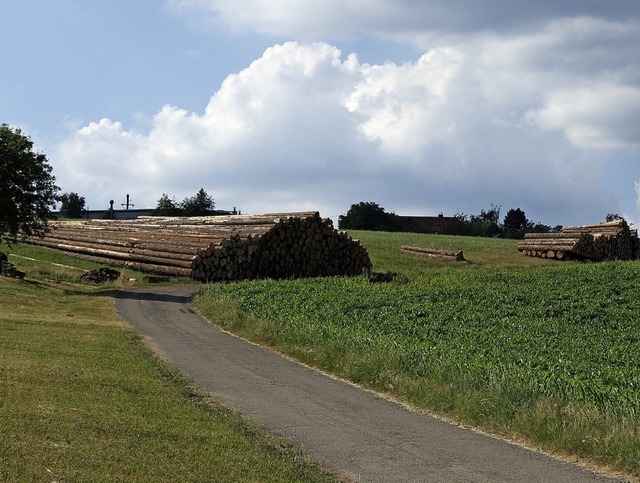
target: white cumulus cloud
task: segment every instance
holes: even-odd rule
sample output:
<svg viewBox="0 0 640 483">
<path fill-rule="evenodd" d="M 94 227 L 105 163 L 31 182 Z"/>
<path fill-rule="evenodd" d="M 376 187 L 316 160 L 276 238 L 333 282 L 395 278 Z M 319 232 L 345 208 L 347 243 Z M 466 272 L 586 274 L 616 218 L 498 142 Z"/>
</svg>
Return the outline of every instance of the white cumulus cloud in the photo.
<svg viewBox="0 0 640 483">
<path fill-rule="evenodd" d="M 525 209 L 529 217 L 551 224 L 595 221 L 594 217 L 617 211 L 616 198 L 599 184 L 614 150 L 637 151 L 639 99 L 637 76 L 638 60 L 619 53 L 638 33 L 625 22 L 583 20 L 560 21 L 530 32 L 502 34 L 486 33 L 463 42 L 431 48 L 412 63 L 369 65 L 325 42 L 288 42 L 272 46 L 242 71 L 228 76 L 200 113 L 165 105 L 151 120 L 146 130 L 128 129 L 115 120 L 104 119 L 81 128 L 61 144 L 52 157 L 61 186 L 92 199 L 91 209 L 103 203 L 101 196 L 109 198 L 131 193 L 137 205 L 153 206 L 163 192 L 181 199 L 203 187 L 214 196 L 219 208 L 239 207 L 245 212 L 283 211 L 318 209 L 327 217 L 344 213 L 353 202 L 374 201 L 395 212 L 409 214 L 469 212 L 497 204 Z M 582 32 L 582 43 L 599 44 L 587 24 L 609 41 L 595 49 L 569 49 L 565 43 Z M 216 8 L 235 9 L 233 2 L 200 2 L 202 7 L 216 4 Z M 568 67 L 554 54 L 567 48 Z M 390 5 L 382 0 L 370 4 L 374 10 Z M 247 9 L 264 7 L 268 2 L 255 2 Z M 608 60 L 601 66 L 592 58 Z"/>
</svg>

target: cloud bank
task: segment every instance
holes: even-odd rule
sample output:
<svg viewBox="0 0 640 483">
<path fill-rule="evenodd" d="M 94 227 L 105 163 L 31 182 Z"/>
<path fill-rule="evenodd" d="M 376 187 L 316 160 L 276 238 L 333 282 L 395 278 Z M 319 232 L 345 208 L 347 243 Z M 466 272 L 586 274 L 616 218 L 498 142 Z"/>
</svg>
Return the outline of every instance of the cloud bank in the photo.
<svg viewBox="0 0 640 483">
<path fill-rule="evenodd" d="M 614 168 L 617 152 L 637 159 L 640 150 L 640 64 L 632 46 L 640 45 L 640 24 L 636 18 L 622 15 L 635 4 L 623 1 L 614 15 L 592 2 L 593 10 L 582 16 L 582 2 L 541 3 L 526 7 L 536 22 L 531 28 L 511 29 L 526 15 L 511 6 L 513 2 L 494 2 L 504 14 L 501 20 L 490 20 L 487 15 L 454 17 L 451 9 L 417 5 L 413 2 L 364 1 L 320 2 L 277 2 L 254 1 L 240 4 L 232 1 L 174 0 L 173 8 L 206 11 L 235 28 L 294 35 L 298 30 L 351 34 L 370 25 L 389 36 L 411 36 L 415 43 L 435 38 L 430 28 L 441 20 L 448 33 L 412 63 L 370 65 L 326 42 L 287 42 L 275 45 L 240 72 L 228 76 L 201 112 L 188 112 L 176 106 L 164 106 L 142 130 L 129 129 L 116 120 L 103 119 L 79 129 L 59 146 L 52 158 L 60 185 L 91 199 L 90 208 L 101 208 L 102 198 L 130 192 L 138 206 L 154 206 L 163 192 L 181 199 L 204 187 L 223 210 L 236 206 L 246 213 L 319 209 L 324 216 L 336 217 L 358 201 L 374 201 L 399 214 L 476 213 L 491 203 L 524 209 L 529 218 L 555 225 L 593 222 L 611 212 L 622 212 L 617 196 L 602 186 L 603 173 Z M 624 185 L 640 204 L 637 170 Z M 474 3 L 458 1 L 471 10 L 477 9 Z M 623 214 L 635 220 L 638 212 Z M 463 38 L 461 32 L 471 30 L 473 34 Z"/>
<path fill-rule="evenodd" d="M 638 16 L 640 8 L 635 0 L 611 0 L 604 2 L 597 0 L 540 0 L 536 2 L 528 2 L 508 0 L 490 0 L 479 2 L 472 0 L 457 0 L 418 2 L 414 0 L 315 0 L 295 1 L 246 0 L 242 2 L 231 0 L 168 0 L 169 7 L 214 25 L 225 25 L 237 32 L 254 32 L 309 41 L 330 38 L 343 38 L 355 35 L 373 35 L 408 40 L 426 49 L 425 41 L 459 36 L 464 39 L 479 32 L 490 32 L 506 33 L 533 29 L 559 18 L 593 17 L 606 20 L 621 21 Z"/>
</svg>

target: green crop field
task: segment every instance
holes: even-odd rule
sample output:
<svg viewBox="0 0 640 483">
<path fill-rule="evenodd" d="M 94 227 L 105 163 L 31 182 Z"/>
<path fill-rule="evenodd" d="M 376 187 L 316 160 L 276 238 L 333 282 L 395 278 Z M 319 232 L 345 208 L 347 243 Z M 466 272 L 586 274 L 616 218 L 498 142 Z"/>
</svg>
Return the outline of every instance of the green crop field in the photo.
<svg viewBox="0 0 640 483">
<path fill-rule="evenodd" d="M 461 422 L 562 455 L 570 455 L 640 476 L 640 262 L 579 263 L 532 259 L 517 253 L 515 241 L 440 236 L 358 232 L 352 234 L 368 248 L 375 269 L 372 277 L 246 282 L 208 285 L 195 303 L 218 324 L 337 375 Z M 463 250 L 468 262 L 446 262 L 399 253 L 401 245 Z"/>
</svg>

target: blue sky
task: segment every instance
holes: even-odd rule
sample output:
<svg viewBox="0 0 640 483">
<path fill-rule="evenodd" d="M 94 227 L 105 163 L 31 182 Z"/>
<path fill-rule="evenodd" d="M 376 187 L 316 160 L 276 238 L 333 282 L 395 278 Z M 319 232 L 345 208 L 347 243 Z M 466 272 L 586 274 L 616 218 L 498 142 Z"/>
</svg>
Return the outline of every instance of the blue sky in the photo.
<svg viewBox="0 0 640 483">
<path fill-rule="evenodd" d="M 529 218 L 553 226 L 599 222 L 610 212 L 640 223 L 640 4 L 636 0 L 490 1 L 457 0 L 416 2 L 409 0 L 110 0 L 0 0 L 0 121 L 21 127 L 47 155 L 62 191 L 80 193 L 91 209 L 107 208 L 110 198 L 121 204 L 128 192 L 137 207 L 153 207 L 164 192 L 179 201 L 205 187 L 221 210 L 236 207 L 247 213 L 317 210 L 334 220 L 354 203 L 371 200 L 398 214 L 477 213 L 494 205 L 523 209 Z"/>
</svg>

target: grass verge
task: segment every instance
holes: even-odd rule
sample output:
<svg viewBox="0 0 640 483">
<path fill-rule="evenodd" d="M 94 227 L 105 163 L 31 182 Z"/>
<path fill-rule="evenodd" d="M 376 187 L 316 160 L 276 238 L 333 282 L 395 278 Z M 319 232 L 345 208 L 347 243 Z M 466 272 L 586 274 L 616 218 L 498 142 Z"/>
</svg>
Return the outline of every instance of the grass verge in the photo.
<svg viewBox="0 0 640 483">
<path fill-rule="evenodd" d="M 209 400 L 175 372 L 157 360 L 143 345 L 136 334 L 119 320 L 115 314 L 111 292 L 117 285 L 104 289 L 78 283 L 80 271 L 55 265 L 20 261 L 19 268 L 28 272 L 25 282 L 0 277 L 0 448 L 0 481 L 335 481 L 334 477 L 312 462 L 295 447 L 265 434 L 254 425 Z M 48 262 L 79 265 L 75 261 L 40 251 L 25 250 L 21 247 L 13 251 L 31 258 L 49 258 Z M 140 275 L 131 273 L 123 284 Z"/>
<path fill-rule="evenodd" d="M 254 340 L 270 345 L 309 364 L 464 423 L 564 455 L 570 455 L 640 476 L 640 366 L 640 301 L 638 283 L 640 262 L 619 262 L 595 264 L 551 262 L 531 259 L 518 254 L 512 241 L 360 232 L 356 235 L 369 250 L 376 271 L 390 276 L 348 279 L 338 278 L 210 284 L 196 301 L 201 311 L 221 326 Z M 399 253 L 402 244 L 464 250 L 469 262 L 457 264 L 433 261 Z"/>
</svg>

